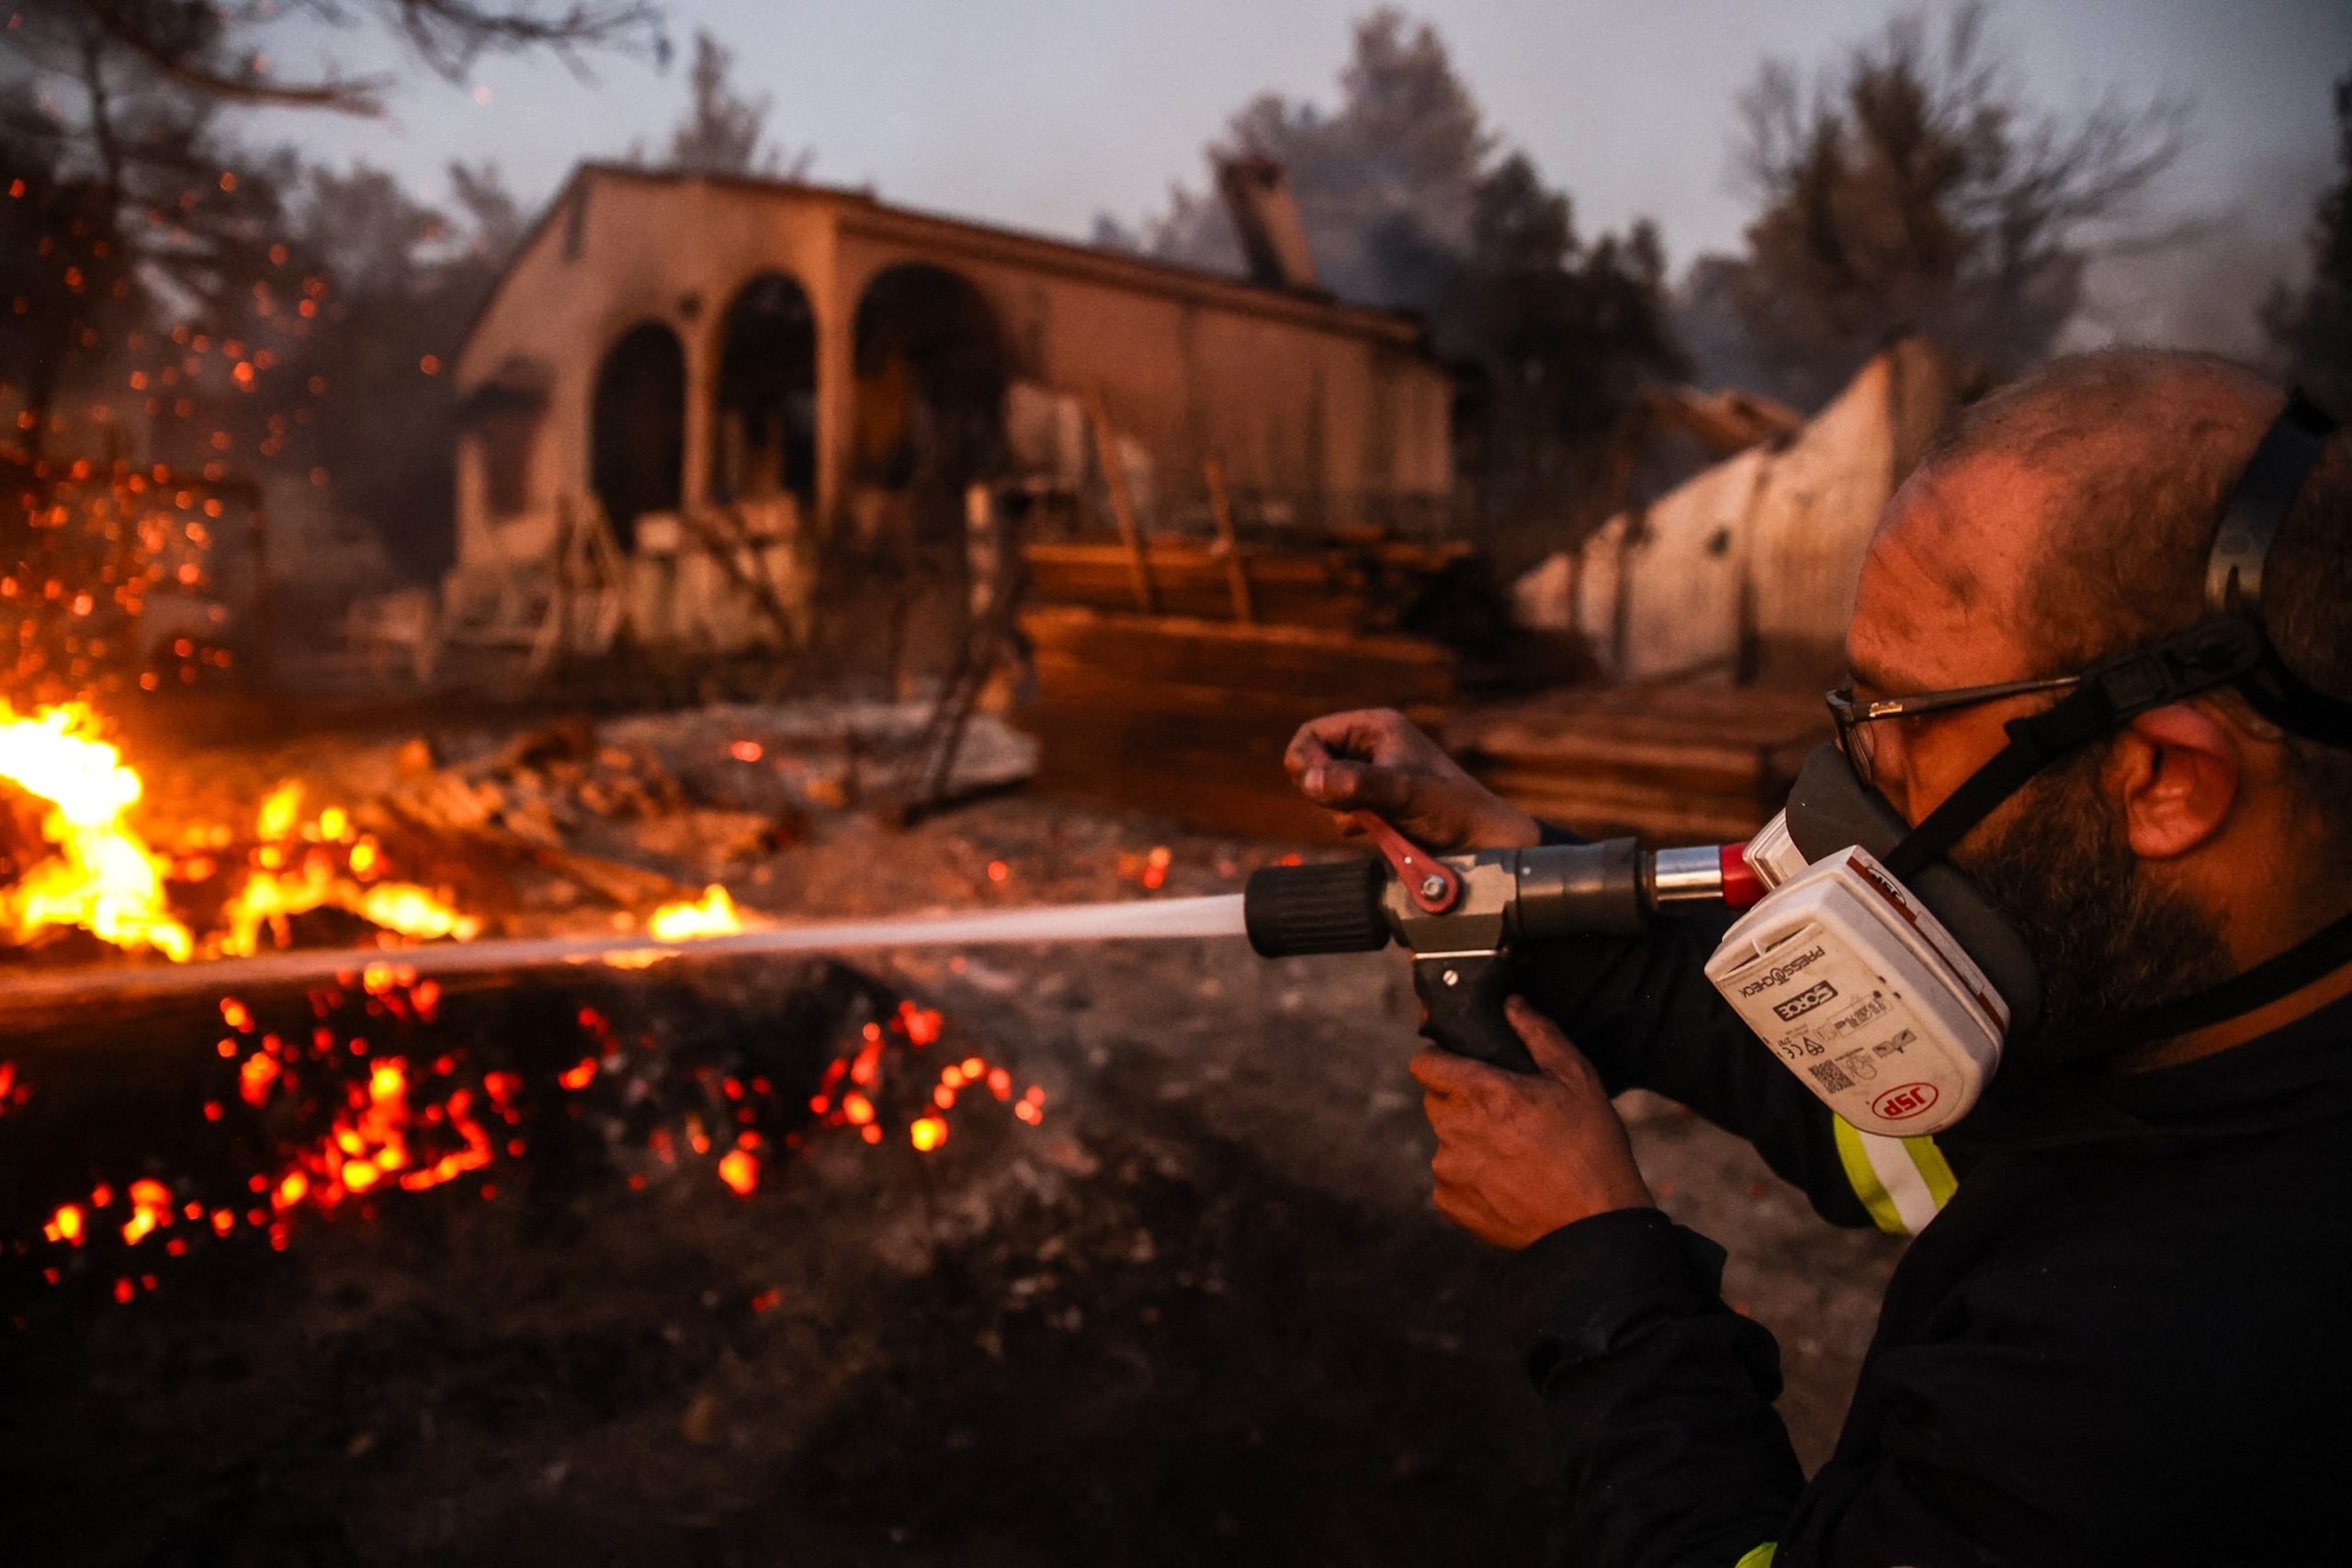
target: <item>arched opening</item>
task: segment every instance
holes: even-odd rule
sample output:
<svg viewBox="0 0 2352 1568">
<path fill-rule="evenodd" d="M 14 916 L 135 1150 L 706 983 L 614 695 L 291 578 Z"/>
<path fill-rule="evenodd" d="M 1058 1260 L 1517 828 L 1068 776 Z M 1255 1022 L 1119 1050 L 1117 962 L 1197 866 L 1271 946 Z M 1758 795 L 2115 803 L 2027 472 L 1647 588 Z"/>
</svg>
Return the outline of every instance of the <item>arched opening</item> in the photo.
<svg viewBox="0 0 2352 1568">
<path fill-rule="evenodd" d="M 756 277 L 739 293 L 724 317 L 712 434 L 710 498 L 722 505 L 793 495 L 804 519 L 815 506 L 817 399 L 815 322 L 807 295 L 792 278 L 775 273 Z"/>
<path fill-rule="evenodd" d="M 904 495 L 909 530 L 918 543 L 942 543 L 961 538 L 966 488 L 996 473 L 1003 450 L 1003 406 L 1008 371 L 995 317 L 977 289 L 963 277 L 937 266 L 910 264 L 886 268 L 870 282 L 860 301 L 854 322 L 856 381 L 856 475 L 861 483 Z"/>
<path fill-rule="evenodd" d="M 511 355 L 464 396 L 458 411 L 462 429 L 475 448 L 483 508 L 492 518 L 502 521 L 526 513 L 534 505 L 534 469 L 540 430 L 555 379 L 548 364 L 527 355 Z"/>
<path fill-rule="evenodd" d="M 634 548 L 637 519 L 646 513 L 676 510 L 682 502 L 686 380 L 684 350 L 677 336 L 668 326 L 649 321 L 631 329 L 609 350 L 598 373 L 592 411 L 592 483 L 623 550 Z"/>
</svg>

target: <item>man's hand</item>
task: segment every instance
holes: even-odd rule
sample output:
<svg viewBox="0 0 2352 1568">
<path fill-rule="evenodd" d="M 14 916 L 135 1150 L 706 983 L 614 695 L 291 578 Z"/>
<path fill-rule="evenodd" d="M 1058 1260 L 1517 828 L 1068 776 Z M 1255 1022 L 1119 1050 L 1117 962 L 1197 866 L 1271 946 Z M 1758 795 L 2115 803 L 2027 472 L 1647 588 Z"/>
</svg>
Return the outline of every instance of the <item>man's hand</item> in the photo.
<svg viewBox="0 0 2352 1568">
<path fill-rule="evenodd" d="M 1435 1206 L 1445 1217 L 1493 1246 L 1515 1250 L 1576 1221 L 1615 1210 L 1655 1204 L 1632 1155 L 1628 1134 L 1591 1066 L 1550 1021 L 1513 997 L 1508 1013 L 1540 1069 L 1538 1077 L 1507 1072 L 1441 1049 L 1425 1049 L 1412 1059 L 1409 1069 L 1424 1089 L 1424 1110 L 1440 1140 L 1432 1165 Z"/>
<path fill-rule="evenodd" d="M 1308 799 L 1338 814 L 1342 831 L 1357 831 L 1348 814 L 1359 809 L 1373 810 L 1414 841 L 1436 852 L 1532 846 L 1540 840 L 1535 819 L 1477 783 L 1403 716 L 1392 709 L 1350 711 L 1312 720 L 1298 730 L 1283 759 L 1294 783 Z"/>
</svg>

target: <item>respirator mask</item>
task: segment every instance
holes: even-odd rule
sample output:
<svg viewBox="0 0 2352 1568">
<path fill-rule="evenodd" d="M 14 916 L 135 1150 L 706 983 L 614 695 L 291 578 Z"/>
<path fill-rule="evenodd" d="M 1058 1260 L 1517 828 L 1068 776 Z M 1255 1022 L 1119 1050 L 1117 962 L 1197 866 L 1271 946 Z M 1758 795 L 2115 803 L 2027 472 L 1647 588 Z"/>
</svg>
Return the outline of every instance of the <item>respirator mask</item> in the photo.
<svg viewBox="0 0 2352 1568">
<path fill-rule="evenodd" d="M 2045 768 L 2153 709 L 2230 685 L 2281 729 L 2334 746 L 2352 748 L 2352 705 L 2312 688 L 2280 660 L 2261 619 L 2263 569 L 2278 529 L 2321 456 L 2335 423 L 2298 393 L 2267 432 L 2229 498 L 2207 563 L 2205 619 L 2153 645 L 2117 655 L 2068 680 L 2027 684 L 2066 694 L 2047 710 L 2007 724 L 2007 743 L 1915 829 L 1860 779 L 1838 746 L 1823 746 L 1804 764 L 1784 811 L 1748 844 L 1745 858 L 1770 892 L 1732 926 L 1705 966 L 1708 978 L 1780 1059 L 1838 1116 L 1860 1131 L 1896 1137 L 1941 1132 L 1973 1108 L 2007 1048 L 2031 1037 L 2041 1023 L 2044 981 L 2017 927 L 1970 877 L 1943 857 L 1953 844 Z M 2101 1034 L 2116 1047 L 2185 1032 L 2264 1006 L 2352 959 L 2352 916 L 2250 970 L 2176 1001 L 2115 1020 Z"/>
</svg>

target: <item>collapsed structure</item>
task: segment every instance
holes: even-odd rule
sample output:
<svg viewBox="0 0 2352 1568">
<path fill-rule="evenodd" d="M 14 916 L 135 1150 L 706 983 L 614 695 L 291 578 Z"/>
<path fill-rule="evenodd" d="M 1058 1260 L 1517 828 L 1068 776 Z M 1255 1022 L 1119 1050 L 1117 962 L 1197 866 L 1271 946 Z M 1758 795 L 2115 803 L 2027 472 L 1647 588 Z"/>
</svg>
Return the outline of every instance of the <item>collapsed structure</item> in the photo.
<svg viewBox="0 0 2352 1568">
<path fill-rule="evenodd" d="M 820 547 L 835 535 L 960 551 L 968 518 L 1008 491 L 1078 520 L 1115 483 L 1123 525 L 1179 521 L 1212 463 L 1247 521 L 1409 525 L 1441 512 L 1450 492 L 1450 383 L 1409 317 L 1339 303 L 1315 287 L 1300 246 L 1268 243 L 1249 281 L 886 205 L 865 193 L 797 183 L 590 165 L 576 172 L 496 288 L 455 363 L 466 416 L 458 448 L 457 565 L 444 586 L 437 634 L 446 644 L 514 647 L 542 670 L 560 654 L 601 652 L 625 626 L 640 644 L 723 652 L 789 641 L 807 616 Z M 1232 182 L 1244 231 L 1284 235 L 1281 188 L 1260 172 Z"/>
<path fill-rule="evenodd" d="M 1525 625 L 1581 635 L 1605 676 L 1627 682 L 1703 677 L 1742 685 L 1760 682 L 1819 688 L 1842 665 L 1842 639 L 1869 536 L 1884 504 L 1915 465 L 1961 391 L 1952 360 L 1923 340 L 1908 338 L 1871 358 L 1831 403 L 1792 434 L 1754 445 L 1688 479 L 1652 503 L 1619 512 L 1577 547 L 1553 556 L 1520 581 L 1517 609 Z"/>
</svg>

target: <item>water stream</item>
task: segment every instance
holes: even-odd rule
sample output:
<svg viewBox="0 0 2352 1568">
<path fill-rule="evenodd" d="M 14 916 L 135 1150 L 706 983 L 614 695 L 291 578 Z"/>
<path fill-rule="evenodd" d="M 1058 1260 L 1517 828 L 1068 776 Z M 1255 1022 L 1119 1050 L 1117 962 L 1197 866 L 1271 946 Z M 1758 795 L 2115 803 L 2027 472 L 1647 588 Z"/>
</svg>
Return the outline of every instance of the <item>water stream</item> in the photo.
<svg viewBox="0 0 2352 1568">
<path fill-rule="evenodd" d="M 667 942 L 642 935 L 519 938 L 397 948 L 313 949 L 216 961 L 13 972 L 0 975 L 0 1018 L 110 998 L 139 999 L 192 994 L 230 995 L 330 980 L 385 963 L 433 976 L 551 968 L 576 964 L 609 964 L 626 967 L 661 959 L 784 955 L 882 949 L 1236 937 L 1244 935 L 1243 897 L 1231 895 L 911 915 L 871 919 L 762 927 L 739 932 Z"/>
</svg>

